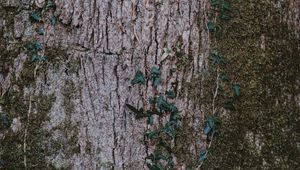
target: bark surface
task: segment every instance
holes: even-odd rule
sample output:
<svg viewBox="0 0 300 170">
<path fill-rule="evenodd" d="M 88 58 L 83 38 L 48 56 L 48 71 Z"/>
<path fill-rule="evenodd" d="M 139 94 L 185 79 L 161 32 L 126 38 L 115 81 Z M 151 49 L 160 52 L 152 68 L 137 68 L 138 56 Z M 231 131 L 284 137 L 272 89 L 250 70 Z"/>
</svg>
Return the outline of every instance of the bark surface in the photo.
<svg viewBox="0 0 300 170">
<path fill-rule="evenodd" d="M 176 104 L 182 117 L 182 128 L 172 145 L 176 169 L 195 169 L 199 164 L 199 152 L 208 145 L 203 130 L 207 116 L 211 114 L 211 102 L 217 79 L 206 75 L 211 75 L 209 55 L 212 48 L 219 48 L 234 66 L 223 69 L 233 75 L 235 83 L 241 83 L 242 91 L 236 111 L 226 111 L 218 105 L 224 123 L 212 146 L 213 151 L 202 169 L 268 169 L 277 168 L 290 169 L 298 167 L 297 158 L 290 154 L 299 155 L 299 110 L 299 70 L 299 60 L 296 55 L 300 48 L 299 41 L 300 20 L 299 16 L 300 0 L 290 0 L 285 2 L 273 0 L 236 2 L 228 0 L 236 8 L 232 11 L 237 17 L 229 21 L 227 26 L 221 24 L 224 33 L 219 41 L 208 30 L 208 21 L 218 22 L 219 11 L 213 11 L 209 0 L 27 0 L 0 0 L 0 150 L 0 168 L 11 169 L 124 169 L 135 170 L 148 169 L 146 157 L 156 149 L 145 137 L 145 132 L 163 125 L 169 117 L 154 117 L 154 126 L 149 126 L 146 119 L 137 120 L 132 112 L 126 107 L 127 103 L 137 107 L 150 108 L 149 99 L 159 92 L 163 94 L 168 90 L 174 90 L 178 97 L 170 101 Z M 149 77 L 152 66 L 159 67 L 162 73 L 161 85 L 157 89 L 153 87 L 151 80 L 147 80 L 145 85 L 132 85 L 131 80 L 139 69 Z M 43 58 L 33 58 L 32 52 L 24 47 L 30 42 L 41 42 L 42 50 L 37 53 L 47 56 L 47 61 L 35 61 Z M 42 21 L 35 22 L 40 19 L 31 17 L 33 10 L 42 13 Z M 290 38 L 286 38 L 292 34 L 285 33 L 281 23 L 294 33 Z M 45 10 L 50 2 L 54 2 L 56 7 Z M 224 103 L 219 96 L 215 99 L 216 104 Z M 167 58 L 162 58 L 168 50 L 172 51 Z M 284 54 L 289 57 L 282 59 L 276 54 Z M 281 113 L 290 111 L 290 117 Z M 178 50 L 180 55 L 171 53 Z M 223 92 L 229 89 L 224 86 Z"/>
<path fill-rule="evenodd" d="M 182 99 L 175 101 L 182 113 L 188 117 L 196 117 L 189 124 L 197 129 L 202 125 L 198 123 L 201 116 L 200 110 L 196 108 L 182 89 L 183 83 L 188 82 L 197 75 L 205 63 L 209 47 L 208 34 L 205 28 L 207 14 L 208 2 L 195 0 L 189 1 L 170 1 L 134 0 L 130 1 L 116 0 L 91 1 L 75 0 L 55 0 L 56 10 L 44 14 L 50 16 L 53 14 L 58 16 L 58 23 L 54 26 L 47 24 L 41 25 L 30 22 L 31 11 L 41 10 L 47 2 L 43 0 L 34 1 L 4 0 L 1 4 L 1 16 L 0 20 L 2 33 L 1 47 L 8 53 L 1 55 L 1 86 L 2 96 L 8 91 L 23 105 L 21 111 L 15 108 L 19 104 L 15 101 L 1 107 L 1 111 L 7 112 L 16 123 L 16 132 L 20 133 L 19 137 L 22 142 L 18 143 L 23 151 L 29 153 L 36 149 L 36 146 L 30 147 L 30 138 L 37 137 L 45 141 L 35 140 L 42 143 L 47 166 L 81 169 L 145 169 L 145 158 L 153 148 L 147 148 L 144 144 L 144 134 L 149 128 L 144 120 L 137 121 L 132 113 L 125 107 L 125 102 L 140 107 L 147 107 L 148 98 L 153 96 L 154 90 L 151 81 L 147 81 L 146 86 L 130 85 L 136 71 L 140 70 L 148 74 L 152 66 L 159 66 L 162 72 L 162 83 L 158 90 L 161 94 L 170 89 L 176 83 L 176 90 Z M 31 56 L 26 54 L 22 48 L 24 42 L 39 40 L 44 43 L 44 53 L 50 60 L 45 63 L 37 63 L 31 62 Z M 178 43 L 182 43 L 182 51 L 187 55 L 180 58 L 169 57 L 160 65 L 163 48 L 173 49 Z M 19 167 L 26 166 L 30 169 L 35 166 L 28 156 L 20 154 L 17 162 L 8 162 L 8 166 L 15 164 Z M 31 129 L 39 114 L 46 114 L 48 118 L 40 121 L 38 127 L 43 129 L 41 136 L 34 136 L 37 129 Z M 200 144 L 198 137 L 191 141 L 187 141 L 187 145 L 195 155 Z M 40 101 L 50 95 L 54 95 L 44 105 L 50 104 L 47 113 L 41 113 Z M 38 35 L 34 30 L 41 26 L 45 27 L 45 36 Z M 176 63 L 179 67 L 174 74 L 170 71 Z M 162 125 L 163 120 L 154 120 Z M 41 163 L 37 162 L 39 168 Z"/>
</svg>

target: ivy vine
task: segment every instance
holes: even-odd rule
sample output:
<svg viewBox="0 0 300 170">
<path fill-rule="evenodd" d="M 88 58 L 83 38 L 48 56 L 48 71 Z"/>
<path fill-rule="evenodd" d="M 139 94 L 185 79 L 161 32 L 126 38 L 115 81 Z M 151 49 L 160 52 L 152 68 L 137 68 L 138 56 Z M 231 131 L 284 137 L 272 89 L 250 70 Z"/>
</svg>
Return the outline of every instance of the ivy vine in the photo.
<svg viewBox="0 0 300 170">
<path fill-rule="evenodd" d="M 230 78 L 222 69 L 230 63 L 226 59 L 216 47 L 215 49 L 211 49 L 210 56 L 210 71 L 214 74 L 210 74 L 215 76 L 215 85 L 213 89 L 212 88 L 213 93 L 213 97 L 211 105 L 211 114 L 206 116 L 206 120 L 204 122 L 204 127 L 203 132 L 206 137 L 206 144 L 204 148 L 200 151 L 199 158 L 199 164 L 196 169 L 200 169 L 207 158 L 208 157 L 215 133 L 217 132 L 218 128 L 221 123 L 221 118 L 218 111 L 221 111 L 221 108 L 231 111 L 235 109 L 234 103 L 241 94 L 241 86 L 236 83 L 232 83 Z M 210 3 L 214 11 L 221 21 L 229 21 L 232 17 L 232 13 L 233 9 L 230 4 L 230 3 L 225 0 L 210 0 Z M 208 30 L 210 34 L 214 36 L 217 41 L 217 39 L 219 34 L 221 34 L 222 26 L 217 23 L 212 21 L 208 21 L 206 25 Z M 220 83 L 222 83 L 226 86 L 232 86 L 232 95 L 225 95 L 220 93 L 224 91 L 220 88 Z M 216 102 L 221 95 L 224 96 L 233 96 L 225 98 L 223 103 L 221 101 L 222 105 Z"/>
<path fill-rule="evenodd" d="M 41 62 L 48 61 L 48 57 L 46 56 L 45 55 L 45 48 L 48 40 L 46 40 L 47 35 L 47 31 L 50 26 L 54 27 L 57 23 L 57 17 L 54 13 L 56 6 L 53 0 L 48 0 L 42 9 L 34 9 L 30 14 L 30 20 L 32 24 L 36 27 L 35 30 L 36 34 L 41 37 L 34 39 L 26 43 L 24 47 L 28 50 L 27 51 L 28 55 L 31 56 L 31 61 L 34 62 Z M 37 40 L 40 39 L 42 40 Z"/>
<path fill-rule="evenodd" d="M 180 112 L 174 103 L 169 102 L 168 99 L 174 99 L 178 96 L 176 94 L 173 90 L 169 90 L 162 94 L 158 94 L 150 98 L 149 101 L 151 108 L 147 110 L 143 108 L 137 108 L 129 104 L 125 105 L 135 114 L 135 118 L 138 119 L 147 118 L 147 123 L 150 127 L 154 125 L 154 116 L 157 116 L 161 118 L 168 116 L 169 118 L 165 124 L 159 128 L 152 130 L 148 130 L 145 134 L 146 139 L 147 139 L 146 143 L 150 143 L 155 145 L 155 151 L 146 157 L 148 161 L 147 166 L 150 170 L 155 170 L 174 169 L 174 162 L 172 154 L 172 147 L 171 145 L 174 140 L 176 136 L 177 132 L 181 125 L 181 119 Z M 144 85 L 147 79 L 152 81 L 152 86 L 155 88 L 159 86 L 161 82 L 161 70 L 157 67 L 152 67 L 151 70 L 150 75 L 146 77 L 141 71 L 137 71 L 132 81 L 131 80 L 132 85 Z"/>
</svg>

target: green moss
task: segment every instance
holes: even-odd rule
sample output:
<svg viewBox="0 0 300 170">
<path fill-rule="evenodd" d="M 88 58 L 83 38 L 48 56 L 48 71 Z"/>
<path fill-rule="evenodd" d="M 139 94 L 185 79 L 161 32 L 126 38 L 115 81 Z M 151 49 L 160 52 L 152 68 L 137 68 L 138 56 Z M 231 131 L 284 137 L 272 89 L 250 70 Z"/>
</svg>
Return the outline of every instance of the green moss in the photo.
<svg viewBox="0 0 300 170">
<path fill-rule="evenodd" d="M 196 166 L 198 161 L 197 160 L 198 156 L 197 155 L 197 150 L 196 153 L 194 149 L 191 150 L 192 146 L 193 148 L 197 148 L 195 145 L 196 138 L 193 127 L 192 128 L 189 124 L 192 120 L 191 118 L 187 118 L 187 117 L 182 120 L 182 125 L 180 129 L 178 131 L 175 140 L 175 144 L 173 148 L 172 147 L 172 151 L 176 157 L 179 164 L 184 164 L 188 167 L 187 168 L 195 167 Z"/>
<path fill-rule="evenodd" d="M 221 70 L 230 77 L 230 82 L 222 82 L 220 92 L 218 96 L 217 104 L 220 108 L 226 100 L 233 99 L 235 109 L 226 113 L 222 118 L 223 122 L 215 137 L 207 160 L 205 161 L 203 169 L 297 169 L 299 166 L 300 152 L 296 142 L 300 140 L 299 127 L 299 107 L 295 100 L 300 91 L 299 86 L 300 63 L 299 52 L 299 40 L 294 35 L 293 30 L 289 30 L 286 24 L 280 21 L 282 17 L 282 12 L 286 13 L 288 9 L 284 8 L 278 10 L 270 1 L 251 0 L 253 1 L 232 2 L 233 8 L 239 10 L 234 15 L 233 19 L 229 21 L 219 21 L 222 26 L 222 33 L 217 38 L 213 48 L 217 48 L 223 55 L 229 64 L 221 66 Z M 212 94 L 208 92 L 215 87 L 215 73 L 211 70 L 211 74 L 206 77 L 207 81 L 203 82 L 196 80 L 189 86 L 204 86 L 204 97 L 201 99 L 195 97 L 202 92 L 193 92 L 195 100 L 205 106 L 211 103 Z M 237 98 L 233 98 L 233 85 L 237 83 L 241 85 L 241 96 Z M 214 65 L 210 65 L 210 70 L 214 69 Z"/>
<path fill-rule="evenodd" d="M 53 47 L 47 46 L 45 49 L 45 56 L 49 57 L 48 58 L 48 61 L 51 63 L 60 63 L 67 60 L 68 58 L 67 50 L 65 49 L 64 49 L 57 47 Z"/>
<path fill-rule="evenodd" d="M 10 91 L 9 96 L 5 96 L 3 104 L 3 111 L 9 115 L 10 119 L 17 117 L 20 117 L 22 124 L 22 128 L 16 134 L 9 129 L 7 129 L 4 139 L 0 142 L 1 153 L 0 157 L 4 162 L 4 169 L 24 169 L 24 152 L 23 148 L 24 144 L 24 135 L 26 127 L 27 127 L 26 150 L 27 166 L 28 169 L 46 169 L 48 166 L 45 158 L 48 149 L 44 143 L 49 136 L 49 133 L 45 130 L 42 129 L 43 123 L 49 119 L 47 115 L 50 110 L 55 99 L 55 95 L 43 95 L 41 94 L 32 98 L 32 108 L 37 110 L 36 114 L 35 112 L 30 113 L 29 120 L 27 116 L 29 107 L 29 101 L 24 99 L 23 95 L 20 92 Z"/>
<path fill-rule="evenodd" d="M 19 79 L 15 80 L 15 83 L 21 87 L 32 85 L 34 85 L 35 80 L 34 73 L 34 72 L 36 65 L 35 63 L 27 60 L 27 62 L 26 60 L 23 66 L 23 70 L 20 72 L 20 76 Z"/>
</svg>

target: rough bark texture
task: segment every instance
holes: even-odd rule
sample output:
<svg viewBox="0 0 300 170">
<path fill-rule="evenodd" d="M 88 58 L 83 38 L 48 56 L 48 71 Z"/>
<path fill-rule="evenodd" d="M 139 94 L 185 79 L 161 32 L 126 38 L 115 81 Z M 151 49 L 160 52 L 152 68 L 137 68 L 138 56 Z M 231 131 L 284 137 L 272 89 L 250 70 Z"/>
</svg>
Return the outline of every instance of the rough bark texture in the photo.
<svg viewBox="0 0 300 170">
<path fill-rule="evenodd" d="M 0 90 L 1 100 L 0 112 L 7 117 L 9 124 L 8 128 L 2 116 L 0 134 L 0 166 L 9 169 L 147 169 L 145 157 L 154 150 L 153 146 L 145 144 L 145 132 L 164 123 L 167 119 L 155 117 L 155 127 L 147 126 L 146 119 L 136 120 L 134 114 L 125 107 L 126 102 L 138 107 L 149 108 L 148 100 L 156 91 L 152 86 L 152 82 L 148 80 L 145 86 L 131 85 L 131 81 L 138 69 L 149 76 L 151 67 L 158 66 L 162 72 L 162 82 L 157 91 L 164 94 L 166 90 L 174 89 L 179 97 L 174 102 L 182 113 L 182 129 L 173 145 L 177 169 L 197 168 L 199 152 L 206 142 L 202 132 L 205 114 L 209 114 L 210 94 L 215 84 L 205 87 L 211 40 L 215 47 L 219 48 L 238 66 L 226 68 L 242 86 L 249 93 L 245 92 L 237 112 L 224 112 L 224 124 L 230 128 L 221 131 L 211 156 L 203 169 L 272 169 L 272 163 L 278 161 L 273 167 L 291 169 L 297 166 L 296 158 L 288 158 L 289 150 L 295 150 L 294 154 L 299 154 L 299 143 L 295 143 L 299 136 L 297 125 L 299 117 L 299 89 L 290 87 L 299 85 L 299 80 L 293 77 L 298 74 L 297 65 L 290 65 L 297 56 L 293 55 L 286 60 L 276 59 L 273 50 L 281 47 L 275 37 L 281 35 L 281 29 L 275 30 L 276 34 L 271 35 L 267 32 L 280 23 L 286 23 L 295 33 L 296 40 L 287 40 L 283 51 L 290 55 L 299 50 L 299 0 L 289 0 L 284 7 L 266 4 L 260 4 L 261 11 L 256 11 L 255 2 L 243 2 L 239 5 L 242 15 L 233 20 L 225 30 L 229 34 L 223 34 L 223 40 L 216 40 L 208 33 L 206 25 L 209 19 L 215 20 L 214 15 L 209 16 L 210 0 L 55 0 L 56 8 L 43 13 L 45 20 L 43 24 L 30 21 L 31 11 L 41 11 L 49 1 L 41 0 L 0 0 Z M 291 106 L 294 117 L 290 138 L 295 135 L 295 140 L 286 140 L 292 143 L 288 150 L 269 159 L 270 152 L 263 153 L 255 147 L 257 143 L 256 136 L 262 136 L 259 141 L 274 143 L 282 147 L 284 140 L 269 140 L 262 135 L 279 133 L 278 129 L 267 131 L 252 131 L 256 128 L 246 123 L 256 118 L 252 108 L 268 113 L 265 117 L 272 117 L 273 112 L 257 106 L 257 98 L 253 98 L 262 87 L 266 91 L 275 88 L 262 86 L 260 80 L 264 78 L 277 85 L 276 78 L 265 77 L 258 73 L 278 72 L 285 69 L 286 74 L 291 73 L 292 77 L 279 76 L 279 80 L 283 82 L 290 78 L 295 80 L 286 84 L 278 85 L 277 89 L 289 89 L 288 94 L 294 94 L 285 101 L 297 101 Z M 32 55 L 24 47 L 25 43 L 39 40 L 44 46 L 41 52 L 49 58 L 47 62 L 32 62 Z M 276 15 L 272 13 L 254 16 L 274 6 L 278 9 L 285 9 L 279 17 L 280 22 L 270 23 L 263 17 Z M 171 56 L 161 63 L 161 57 L 164 52 L 163 48 L 176 49 L 177 44 L 181 45 L 182 56 Z M 276 65 L 278 60 L 289 63 L 274 70 L 255 69 L 257 65 L 267 66 L 269 61 Z M 38 35 L 35 30 L 41 27 L 45 27 L 45 36 Z M 262 93 L 262 100 L 269 100 L 275 97 Z M 57 16 L 59 22 L 51 25 L 51 16 Z M 280 98 L 287 91 L 278 91 L 276 97 Z M 258 53 L 251 51 L 257 47 L 265 51 Z M 268 129 L 269 124 L 262 121 L 262 128 Z M 239 62 L 236 54 L 242 54 L 243 60 Z M 280 107 L 283 113 L 290 106 Z M 236 116 L 245 114 L 235 114 L 245 112 L 248 117 Z M 233 115 L 234 119 L 233 123 L 227 118 Z M 243 37 L 235 36 L 241 30 Z M 274 123 L 282 118 L 274 117 Z M 286 124 L 290 121 L 283 121 L 279 126 Z M 236 51 L 231 51 L 240 46 L 241 41 L 241 47 Z M 235 134 L 244 134 L 236 138 Z M 265 103 L 266 107 L 274 107 Z M 281 166 L 285 159 L 289 160 Z M 241 151 L 247 145 L 245 152 Z M 250 80 L 256 81 L 251 85 Z"/>
<path fill-rule="evenodd" d="M 19 147 L 17 158 L 6 163 L 6 167 L 24 168 L 25 162 L 28 169 L 36 167 L 48 167 L 80 169 L 145 169 L 145 158 L 153 148 L 147 148 L 144 144 L 144 134 L 148 127 L 144 120 L 135 120 L 134 115 L 126 109 L 125 103 L 129 103 L 135 106 L 147 107 L 146 103 L 153 94 L 152 82 L 148 81 L 146 86 L 133 86 L 129 83 L 138 69 L 149 74 L 149 69 L 159 64 L 164 48 L 172 48 L 182 39 L 182 51 L 190 56 L 178 59 L 170 57 L 160 66 L 162 73 L 162 85 L 158 90 L 162 93 L 171 88 L 172 84 L 178 84 L 176 89 L 181 97 L 176 103 L 183 114 L 195 117 L 193 121 L 189 121 L 190 127 L 194 122 L 196 130 L 200 128 L 200 110 L 194 107 L 182 89 L 182 84 L 191 80 L 201 69 L 208 54 L 208 34 L 205 28 L 207 1 L 170 1 L 134 0 L 130 1 L 92 0 L 88 1 L 78 0 L 55 0 L 56 10 L 44 14 L 48 15 L 55 14 L 59 19 L 59 23 L 53 27 L 49 24 L 40 25 L 30 23 L 30 11 L 39 10 L 48 2 L 42 0 L 36 1 L 3 0 L 1 4 L 1 42 L 2 48 L 6 53 L 1 55 L 1 83 L 2 97 L 6 91 L 11 94 L 5 102 L 0 111 L 8 113 L 10 118 L 17 122 L 16 132 L 21 133 L 12 138 L 21 140 L 13 147 Z M 31 61 L 31 56 L 24 53 L 22 47 L 26 41 L 39 40 L 45 43 L 45 49 L 44 53 L 50 60 L 45 63 L 35 63 Z M 198 137 L 186 143 L 196 159 L 197 148 L 200 144 Z M 27 155 L 26 161 L 21 151 L 28 153 L 35 152 L 38 146 L 29 146 L 33 141 L 39 143 L 43 151 L 40 155 Z M 38 36 L 33 29 L 43 25 L 46 29 L 46 36 Z M 190 67 L 178 67 L 178 71 L 170 73 L 175 63 L 183 65 L 184 63 Z M 51 105 L 43 111 L 47 113 L 40 112 L 43 106 L 41 100 L 46 100 L 45 105 Z M 44 114 L 44 120 L 37 120 L 40 114 Z M 33 127 L 36 121 L 40 121 L 37 127 Z M 24 151 L 24 143 L 28 143 Z M 14 97 L 18 101 L 11 101 Z M 50 101 L 49 95 L 53 95 Z M 34 162 L 41 158 L 40 162 Z M 35 140 L 31 138 L 41 138 Z"/>
</svg>

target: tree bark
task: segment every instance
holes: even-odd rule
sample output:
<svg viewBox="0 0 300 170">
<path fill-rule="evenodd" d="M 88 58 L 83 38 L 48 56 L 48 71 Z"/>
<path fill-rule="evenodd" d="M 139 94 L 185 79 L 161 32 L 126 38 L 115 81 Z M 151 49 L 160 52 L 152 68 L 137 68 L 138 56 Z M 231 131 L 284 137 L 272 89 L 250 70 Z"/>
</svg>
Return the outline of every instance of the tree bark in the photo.
<svg viewBox="0 0 300 170">
<path fill-rule="evenodd" d="M 299 78 L 295 78 L 298 73 L 296 64 L 290 67 L 294 61 L 298 61 L 294 53 L 299 51 L 299 42 L 288 39 L 280 40 L 282 29 L 275 26 L 282 23 L 295 33 L 295 39 L 299 41 L 299 18 L 300 0 L 290 0 L 283 3 L 270 0 L 241 2 L 239 7 L 236 1 L 232 1 L 237 19 L 222 28 L 229 34 L 220 35 L 224 40 L 219 40 L 208 31 L 208 21 L 218 21 L 218 10 L 214 11 L 210 0 L 52 0 L 0 0 L 0 97 L 0 169 L 128 169 L 133 170 L 147 169 L 148 157 L 156 148 L 144 134 L 163 126 L 170 116 L 154 116 L 154 126 L 149 125 L 146 118 L 138 119 L 126 104 L 145 109 L 150 109 L 149 98 L 163 94 L 169 90 L 173 90 L 178 98 L 167 100 L 176 105 L 180 111 L 181 119 L 181 129 L 171 144 L 176 169 L 199 169 L 199 153 L 208 146 L 207 136 L 203 134 L 206 118 L 214 112 L 220 112 L 223 123 L 220 135 L 213 139 L 221 142 L 212 143 L 212 153 L 203 169 L 264 169 L 297 167 L 296 159 L 290 158 L 288 152 L 273 158 L 263 153 L 263 146 L 268 146 L 269 133 L 255 129 L 255 123 L 265 125 L 265 121 L 255 116 L 266 112 L 254 96 L 262 88 L 271 91 L 276 88 L 264 84 L 261 79 L 265 78 L 275 86 L 278 81 L 288 81 L 288 78 L 294 77 L 290 84 L 278 85 L 279 89 L 290 89 L 271 97 L 263 91 L 261 95 L 264 101 L 278 98 L 277 102 L 267 103 L 266 107 L 278 106 L 279 101 L 293 101 L 293 116 L 298 115 L 299 109 Z M 212 77 L 210 54 L 216 47 L 220 49 L 235 66 L 220 70 L 233 74 L 235 83 L 242 83 L 241 97 L 236 104 L 241 106 L 235 111 L 228 111 L 221 106 L 224 95 L 218 93 L 218 87 L 223 92 L 227 90 L 219 80 L 221 74 L 218 69 L 217 77 Z M 290 123 L 292 127 L 291 134 L 295 136 L 290 148 L 289 153 L 299 153 L 297 125 L 298 118 L 279 124 L 281 120 L 288 117 L 275 119 L 272 113 L 265 118 L 274 120 L 270 125 L 283 126 Z M 161 84 L 156 88 L 151 80 L 151 67 L 158 67 L 161 72 Z M 131 81 L 139 70 L 149 77 L 144 85 L 133 85 Z M 276 15 L 264 13 L 260 15 L 253 6 L 262 1 L 258 9 L 276 8 Z M 276 67 L 270 76 L 266 78 L 257 72 L 265 73 L 280 61 L 288 64 Z M 283 51 L 272 52 L 278 48 L 283 49 L 289 57 L 277 60 L 276 56 Z M 285 75 L 274 81 L 273 76 L 282 70 Z M 37 52 L 29 49 L 27 44 L 35 44 L 34 48 L 42 48 Z M 280 130 L 270 128 L 270 133 L 277 134 Z M 243 152 L 243 147 L 249 145 L 250 149 Z M 281 111 L 287 111 L 289 106 L 285 106 Z M 248 163 L 247 158 L 256 160 Z M 234 139 L 236 134 L 243 137 Z M 252 53 L 259 49 L 258 55 Z M 282 145 L 285 138 L 278 142 Z M 290 97 L 283 99 L 284 94 Z M 272 146 L 278 143 L 271 141 Z M 255 69 L 261 65 L 260 71 Z M 32 12 L 39 13 L 40 17 Z M 232 124 L 231 117 L 235 118 Z"/>
<path fill-rule="evenodd" d="M 204 29 L 207 18 L 208 1 L 153 1 L 149 0 L 141 1 L 105 1 L 55 0 L 56 9 L 45 12 L 45 16 L 57 15 L 59 22 L 55 25 L 30 23 L 31 12 L 42 10 L 48 1 L 41 0 L 33 2 L 29 1 L 10 0 L 1 2 L 1 11 L 2 49 L 7 51 L 7 55 L 1 55 L 1 85 L 2 97 L 6 92 L 11 93 L 9 98 L 17 98 L 24 108 L 19 112 L 17 101 L 10 101 L 10 106 L 6 103 L 1 107 L 1 111 L 7 112 L 14 121 L 15 131 L 22 142 L 15 145 L 22 145 L 24 154 L 20 154 L 17 162 L 7 162 L 7 166 L 18 165 L 17 167 L 30 169 L 35 167 L 44 166 L 39 162 L 33 162 L 36 158 L 31 158 L 29 153 L 35 150 L 37 146 L 30 146 L 33 137 L 41 139 L 35 141 L 44 147 L 42 156 L 45 160 L 46 167 L 81 169 L 146 169 L 145 157 L 155 148 L 149 148 L 144 145 L 144 134 L 150 127 L 142 120 L 136 120 L 133 113 L 125 107 L 126 103 L 139 107 L 148 107 L 148 98 L 154 95 L 154 89 L 151 81 L 147 81 L 146 86 L 131 85 L 131 81 L 138 69 L 149 75 L 151 67 L 156 66 L 160 68 L 162 73 L 162 82 L 158 89 L 159 94 L 172 89 L 172 85 L 176 83 L 176 90 L 181 99 L 174 101 L 185 117 L 195 119 L 187 123 L 198 131 L 200 125 L 201 111 L 190 100 L 186 92 L 182 90 L 183 84 L 192 80 L 205 65 L 209 47 L 208 32 Z M 32 62 L 30 57 L 22 47 L 22 43 L 36 40 L 43 42 L 44 46 L 44 53 L 49 59 L 46 63 Z M 169 57 L 161 65 L 160 58 L 164 52 L 163 48 L 175 48 L 180 39 L 182 44 L 182 52 L 186 55 L 181 58 Z M 199 136 L 186 144 L 192 153 L 196 155 L 198 151 L 200 134 L 195 133 Z M 49 117 L 39 122 L 38 127 L 33 127 L 39 114 L 45 114 Z M 45 27 L 45 36 L 38 35 L 34 30 L 40 27 Z M 49 113 L 41 113 L 44 98 L 44 105 L 50 105 L 45 111 Z M 34 134 L 40 128 L 44 131 L 39 137 Z M 162 125 L 164 120 L 156 117 L 155 122 Z M 176 64 L 178 69 L 174 73 L 170 71 Z M 186 63 L 190 67 L 182 67 Z"/>
</svg>

